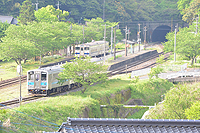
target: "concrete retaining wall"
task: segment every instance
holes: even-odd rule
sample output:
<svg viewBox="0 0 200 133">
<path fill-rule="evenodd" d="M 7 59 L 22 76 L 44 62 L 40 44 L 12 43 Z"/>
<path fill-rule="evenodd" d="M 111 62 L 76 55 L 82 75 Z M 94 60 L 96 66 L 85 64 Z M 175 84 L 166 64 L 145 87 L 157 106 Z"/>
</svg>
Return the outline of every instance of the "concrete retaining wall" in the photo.
<svg viewBox="0 0 200 133">
<path fill-rule="evenodd" d="M 157 50 L 151 50 L 153 51 L 148 51 L 142 54 L 135 56 L 131 57 L 133 58 L 128 58 L 120 61 L 112 65 L 108 68 L 108 71 L 111 71 L 120 67 L 127 65 L 131 63 L 135 63 L 134 62 L 142 60 L 147 57 L 151 56 L 155 54 L 158 54 Z"/>
</svg>

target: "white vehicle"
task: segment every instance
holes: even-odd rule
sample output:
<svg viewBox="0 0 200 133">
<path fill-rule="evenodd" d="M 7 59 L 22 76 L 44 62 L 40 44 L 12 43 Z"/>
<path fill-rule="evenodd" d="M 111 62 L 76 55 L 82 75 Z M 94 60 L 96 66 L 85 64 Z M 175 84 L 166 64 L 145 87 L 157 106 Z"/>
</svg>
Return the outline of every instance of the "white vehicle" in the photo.
<svg viewBox="0 0 200 133">
<path fill-rule="evenodd" d="M 82 44 L 78 44 L 80 45 L 75 46 L 75 56 L 79 57 L 81 56 L 85 57 L 86 56 L 92 56 L 90 57 L 94 56 L 97 57 L 95 56 L 103 55 L 104 53 L 104 46 L 105 48 L 105 52 L 107 53 L 109 49 L 109 42 L 105 41 L 107 42 L 101 41 L 91 41 L 93 42 Z"/>
<path fill-rule="evenodd" d="M 77 85 L 71 80 L 66 80 L 63 84 L 59 84 L 58 78 L 59 78 L 58 74 L 63 71 L 64 67 L 63 69 L 61 66 L 53 66 L 49 67 L 41 68 L 33 70 L 29 70 L 27 73 L 27 85 L 28 93 L 30 93 L 36 95 L 42 95 L 44 96 L 49 95 L 52 93 L 64 92 L 72 89 L 72 88 Z"/>
</svg>

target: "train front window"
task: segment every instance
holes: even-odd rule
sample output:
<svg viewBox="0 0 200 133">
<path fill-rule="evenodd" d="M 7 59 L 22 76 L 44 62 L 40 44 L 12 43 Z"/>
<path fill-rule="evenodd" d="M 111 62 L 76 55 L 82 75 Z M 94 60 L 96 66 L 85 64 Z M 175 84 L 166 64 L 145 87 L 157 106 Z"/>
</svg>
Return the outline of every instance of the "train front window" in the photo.
<svg viewBox="0 0 200 133">
<path fill-rule="evenodd" d="M 75 50 L 80 50 L 80 47 L 76 47 Z"/>
<path fill-rule="evenodd" d="M 28 80 L 34 80 L 34 72 L 32 71 L 28 73 Z"/>
<path fill-rule="evenodd" d="M 44 72 L 42 72 L 41 76 L 41 80 L 44 81 L 46 81 L 46 75 L 48 75 Z"/>
<path fill-rule="evenodd" d="M 83 47 L 81 47 L 81 51 L 83 51 Z"/>
<path fill-rule="evenodd" d="M 85 47 L 84 50 L 89 50 L 89 47 Z"/>
</svg>

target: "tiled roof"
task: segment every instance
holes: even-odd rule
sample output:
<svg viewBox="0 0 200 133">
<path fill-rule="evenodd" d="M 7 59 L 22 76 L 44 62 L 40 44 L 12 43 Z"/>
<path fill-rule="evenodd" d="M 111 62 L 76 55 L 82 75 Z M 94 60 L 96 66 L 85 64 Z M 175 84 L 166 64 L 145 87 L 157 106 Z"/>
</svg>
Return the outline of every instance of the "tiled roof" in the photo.
<svg viewBox="0 0 200 133">
<path fill-rule="evenodd" d="M 0 14 L 0 21 L 4 23 L 5 22 L 9 23 L 10 24 L 17 24 L 17 20 L 11 16 L 1 16 Z"/>
<path fill-rule="evenodd" d="M 170 132 L 179 133 L 199 133 L 200 131 L 200 120 L 158 120 L 138 119 L 110 119 L 90 118 L 68 118 L 68 121 L 62 124 L 62 125 L 58 131 L 58 132 L 67 133 L 77 133 L 84 132 L 86 133 L 97 132 L 120 133 L 172 133 Z"/>
</svg>

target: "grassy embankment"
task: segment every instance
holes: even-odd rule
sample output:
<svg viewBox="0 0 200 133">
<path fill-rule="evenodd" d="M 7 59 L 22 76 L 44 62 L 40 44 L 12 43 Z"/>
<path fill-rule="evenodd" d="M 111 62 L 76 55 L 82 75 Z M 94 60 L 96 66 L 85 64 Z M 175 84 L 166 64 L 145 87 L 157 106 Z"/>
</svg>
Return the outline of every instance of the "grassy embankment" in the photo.
<svg viewBox="0 0 200 133">
<path fill-rule="evenodd" d="M 98 118 L 104 116 L 108 116 L 109 112 L 112 117 L 116 111 L 115 108 L 109 110 L 103 111 L 100 108 L 100 104 L 109 104 L 113 105 L 118 104 L 125 104 L 129 101 L 128 99 L 141 99 L 144 105 L 154 105 L 155 102 L 159 102 L 161 98 L 159 97 L 163 94 L 168 90 L 169 90 L 172 85 L 171 83 L 165 81 L 160 79 L 156 79 L 152 81 L 147 80 L 145 81 L 140 81 L 136 83 L 130 83 L 130 80 L 124 80 L 129 79 L 127 74 L 126 78 L 122 77 L 116 77 L 115 79 L 111 79 L 105 84 L 98 84 L 87 89 L 83 95 L 80 91 L 71 93 L 67 95 L 55 97 L 49 97 L 42 101 L 39 101 L 23 105 L 20 107 L 13 109 L 0 110 L 0 119 L 4 122 L 8 121 L 7 125 L 3 125 L 8 127 L 3 129 L 12 132 L 23 132 L 27 131 L 31 132 L 36 131 L 56 131 L 61 124 L 67 120 L 67 117 L 88 117 L 92 118 L 93 117 Z M 129 94 L 126 95 L 132 94 L 128 98 L 121 92 L 124 90 L 128 90 Z M 138 118 L 138 114 L 137 116 L 129 116 L 129 118 Z M 142 113 L 138 112 L 140 115 L 140 119 Z M 33 118 L 33 116 L 39 118 L 39 119 Z M 53 123 L 47 123 L 51 121 Z"/>
<path fill-rule="evenodd" d="M 17 73 L 17 65 L 15 61 L 11 60 L 12 61 L 8 61 L 0 62 L 0 79 L 4 80 L 17 77 L 18 76 Z M 40 65 L 40 61 L 35 61 L 32 59 L 30 60 L 26 60 L 28 61 L 24 64 L 22 61 L 23 75 L 26 75 L 27 71 L 33 69 L 37 69 Z M 45 57 L 42 59 L 41 65 L 45 65 L 51 63 L 60 61 L 64 59 L 63 57 L 56 55 L 55 56 L 51 56 Z"/>
</svg>

